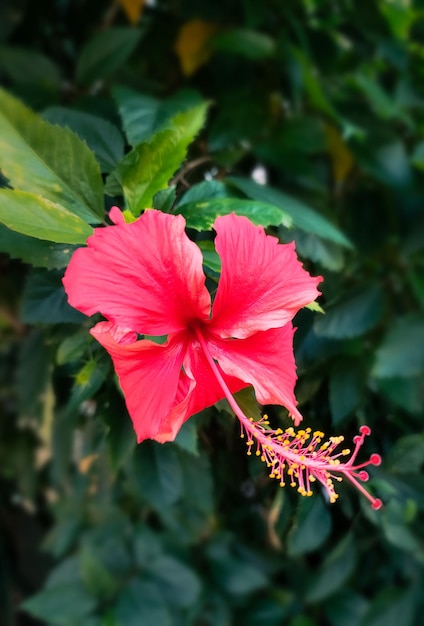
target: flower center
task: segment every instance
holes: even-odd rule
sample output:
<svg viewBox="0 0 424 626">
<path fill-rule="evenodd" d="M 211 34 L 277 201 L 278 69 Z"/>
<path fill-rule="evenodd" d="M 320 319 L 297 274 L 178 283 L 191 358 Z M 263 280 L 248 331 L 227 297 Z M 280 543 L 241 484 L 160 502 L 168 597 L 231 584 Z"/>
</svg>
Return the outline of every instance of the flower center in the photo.
<svg viewBox="0 0 424 626">
<path fill-rule="evenodd" d="M 335 502 L 338 496 L 335 490 L 334 482 L 340 482 L 344 476 L 368 499 L 375 510 L 381 508 L 383 501 L 372 496 L 361 484 L 369 479 L 368 473 L 364 468 L 370 465 L 381 465 L 381 456 L 375 453 L 364 463 L 354 465 L 358 453 L 366 438 L 372 432 L 368 426 L 362 426 L 359 434 L 352 440 L 355 446 L 353 452 L 348 449 L 338 449 L 344 437 L 332 437 L 323 442 L 324 433 L 318 431 L 312 432 L 310 428 L 296 432 L 292 427 L 285 429 L 271 429 L 266 415 L 258 422 L 246 416 L 236 402 L 209 351 L 199 325 L 195 325 L 193 329 L 212 371 L 236 416 L 240 422 L 242 439 L 246 439 L 249 456 L 255 448 L 255 453 L 268 467 L 270 477 L 277 479 L 282 487 L 288 482 L 291 487 L 297 487 L 298 492 L 304 496 L 312 496 L 311 484 L 318 480 L 324 488 L 331 503 Z M 341 458 L 350 456 L 347 462 L 342 463 Z"/>
</svg>

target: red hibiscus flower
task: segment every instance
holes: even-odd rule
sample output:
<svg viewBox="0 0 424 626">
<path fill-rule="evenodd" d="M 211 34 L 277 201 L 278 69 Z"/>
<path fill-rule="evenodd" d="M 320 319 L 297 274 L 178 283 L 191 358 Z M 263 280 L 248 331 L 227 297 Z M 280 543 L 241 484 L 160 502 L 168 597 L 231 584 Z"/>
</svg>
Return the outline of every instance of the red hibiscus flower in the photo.
<svg viewBox="0 0 424 626">
<path fill-rule="evenodd" d="M 294 393 L 296 371 L 292 345 L 293 331 L 291 321 L 298 310 L 313 301 L 318 295 L 317 285 L 322 278 L 311 277 L 303 268 L 296 255 L 293 244 L 283 245 L 245 218 L 232 214 L 217 218 L 214 227 L 216 233 L 215 246 L 222 262 L 222 270 L 213 304 L 206 286 L 200 249 L 185 235 L 185 218 L 149 209 L 134 223 L 125 223 L 121 212 L 115 206 L 109 214 L 115 226 L 99 229 L 88 239 L 88 247 L 78 249 L 73 256 L 63 281 L 71 305 L 88 315 L 100 312 L 108 321 L 98 323 L 90 332 L 111 355 L 139 442 L 147 438 L 163 442 L 173 440 L 184 422 L 192 415 L 226 397 L 241 422 L 241 435 L 246 438 L 249 453 L 252 445 L 270 469 L 270 475 L 284 484 L 286 475 L 303 495 L 311 495 L 311 482 L 318 480 L 324 485 L 332 502 L 336 499 L 333 483 L 334 472 L 343 473 L 360 488 L 377 509 L 381 503 L 369 495 L 356 480 L 365 480 L 364 466 L 379 461 L 376 454 L 365 464 L 353 466 L 353 461 L 367 431 L 356 438 L 356 448 L 349 462 L 341 465 L 338 457 L 350 451 L 334 452 L 341 440 L 335 437 L 320 447 L 322 433 L 271 430 L 265 417 L 257 423 L 244 415 L 233 398 L 234 393 L 250 385 L 254 388 L 257 400 L 262 404 L 277 404 L 286 407 L 297 425 L 301 420 Z M 146 336 L 167 336 L 166 341 L 160 344 L 147 338 L 137 339 L 140 334 Z"/>
</svg>

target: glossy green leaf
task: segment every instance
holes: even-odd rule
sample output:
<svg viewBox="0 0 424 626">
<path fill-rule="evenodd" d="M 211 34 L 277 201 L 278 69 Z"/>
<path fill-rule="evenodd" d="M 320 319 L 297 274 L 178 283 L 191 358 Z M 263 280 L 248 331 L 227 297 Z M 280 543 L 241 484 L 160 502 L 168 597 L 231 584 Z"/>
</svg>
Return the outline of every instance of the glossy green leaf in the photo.
<svg viewBox="0 0 424 626">
<path fill-rule="evenodd" d="M 334 271 L 340 271 L 344 264 L 344 256 L 342 247 L 330 241 L 324 239 L 314 234 L 304 232 L 299 229 L 295 229 L 290 235 L 294 240 L 296 244 L 296 251 L 301 257 L 309 259 L 319 264 L 325 268 Z"/>
<path fill-rule="evenodd" d="M 156 626 L 172 626 L 171 616 L 163 600 L 160 586 L 151 582 L 147 581 L 142 578 L 135 578 L 125 587 L 118 597 L 116 608 L 116 614 L 118 623 L 127 626 Z"/>
<path fill-rule="evenodd" d="M 60 76 L 58 68 L 52 60 L 46 56 L 38 52 L 21 47 L 15 46 L 6 46 L 0 46 L 0 66 L 13 82 L 20 83 L 40 83 L 46 86 L 58 86 L 60 81 Z"/>
<path fill-rule="evenodd" d="M 13 258 L 17 258 L 35 267 L 44 267 L 48 269 L 56 269 L 64 267 L 68 264 L 75 248 L 73 245 L 65 244 L 56 244 L 46 240 L 42 240 L 20 234 L 0 224 L 0 251 L 5 252 Z"/>
<path fill-rule="evenodd" d="M 346 417 L 358 406 L 361 401 L 365 380 L 365 374 L 362 362 L 350 360 L 337 361 L 330 375 L 330 405 L 332 417 L 332 422 L 336 425 Z"/>
<path fill-rule="evenodd" d="M 98 223 L 103 214 L 103 187 L 99 167 L 94 155 L 85 144 L 70 130 L 49 124 L 5 91 L 0 90 L 0 151 L 2 155 L 2 167 L 3 173 L 13 188 L 41 196 L 46 200 L 62 206 L 63 210 L 72 213 L 89 223 Z"/>
<path fill-rule="evenodd" d="M 387 588 L 379 592 L 366 613 L 362 622 L 362 626 L 398 626 L 400 623 L 403 626 L 411 626 L 415 625 L 414 618 L 415 609 L 413 600 L 414 600 L 412 591 L 401 591 L 395 588 L 391 589 Z"/>
<path fill-rule="evenodd" d="M 211 230 L 217 216 L 233 213 L 246 217 L 255 224 L 264 226 L 275 225 L 282 225 L 288 228 L 292 225 L 292 220 L 290 216 L 282 210 L 275 206 L 269 203 L 252 200 L 247 200 L 231 198 L 216 198 L 218 199 L 207 200 L 179 205 L 178 210 L 186 219 L 188 227 L 201 231 Z"/>
<path fill-rule="evenodd" d="M 166 444 L 162 445 L 155 442 L 145 441 L 142 445 L 138 446 L 135 451 L 132 462 L 132 477 L 141 496 L 156 508 L 161 509 L 175 503 L 183 494 L 183 480 L 181 467 L 177 452 L 173 444 Z"/>
<path fill-rule="evenodd" d="M 42 323 L 46 324 L 65 323 L 81 323 L 86 318 L 81 313 L 73 308 L 68 304 L 67 299 L 61 280 L 63 274 L 56 272 L 50 272 L 43 270 L 35 270 L 29 275 L 24 289 L 21 316 L 24 323 Z"/>
<path fill-rule="evenodd" d="M 183 425 L 177 435 L 175 439 L 175 444 L 181 448 L 195 455 L 199 455 L 198 440 L 198 435 L 195 420 L 187 420 Z"/>
<path fill-rule="evenodd" d="M 163 589 L 163 595 L 170 605 L 178 607 L 189 607 L 195 603 L 199 596 L 201 589 L 199 578 L 186 564 L 170 556 L 160 556 L 155 559 L 147 566 L 147 570 L 149 577 L 154 578 L 157 582 L 159 587 Z"/>
<path fill-rule="evenodd" d="M 23 415 L 30 416 L 40 416 L 40 410 L 42 403 L 50 378 L 51 353 L 44 333 L 38 329 L 33 329 L 25 338 L 20 347 L 18 357 L 17 381 L 16 379 L 18 402 L 20 411 Z"/>
<path fill-rule="evenodd" d="M 329 535 L 331 531 L 331 518 L 327 507 L 318 494 L 314 497 L 309 498 L 305 497 L 299 500 L 295 523 L 288 534 L 287 543 L 288 552 L 291 557 L 297 556 L 311 552 L 315 550 L 322 545 Z"/>
<path fill-rule="evenodd" d="M 331 600 L 325 606 L 326 614 L 332 626 L 361 626 L 363 617 L 367 610 L 368 603 L 366 599 L 359 594 L 347 589 L 332 595 Z"/>
<path fill-rule="evenodd" d="M 203 104 L 178 115 L 172 121 L 172 127 L 158 132 L 154 135 L 150 141 L 142 142 L 127 155 L 109 177 L 106 186 L 106 193 L 111 193 L 110 189 L 115 191 L 117 182 L 123 190 L 127 207 L 137 217 L 143 209 L 152 206 L 153 196 L 162 189 L 166 188 L 170 179 L 180 166 L 186 157 L 187 149 L 204 124 L 208 104 Z"/>
<path fill-rule="evenodd" d="M 165 127 L 170 127 L 170 120 L 177 114 L 202 103 L 203 99 L 197 91 L 191 90 L 185 90 L 178 92 L 166 100 L 162 100 L 150 95 L 144 94 L 125 87 L 118 86 L 113 89 L 113 95 L 118 107 L 128 142 L 132 146 L 136 146 L 141 142 L 149 139 L 155 133 Z"/>
<path fill-rule="evenodd" d="M 319 570 L 314 577 L 313 582 L 308 586 L 307 599 L 310 602 L 319 602 L 326 598 L 342 587 L 347 579 L 352 573 L 354 569 L 356 561 L 356 555 L 355 548 L 352 542 L 352 537 L 347 535 L 330 553 Z"/>
<path fill-rule="evenodd" d="M 58 626 L 75 626 L 83 620 L 87 619 L 96 606 L 96 600 L 85 588 L 81 583 L 75 581 L 71 583 L 50 587 L 27 600 L 23 604 L 23 609 L 30 614 L 51 624 L 55 624 Z"/>
<path fill-rule="evenodd" d="M 371 373 L 377 378 L 408 377 L 420 376 L 424 371 L 424 352 L 422 348 L 424 341 L 424 317 L 420 314 L 412 314 L 403 318 L 399 318 L 385 336 L 376 353 L 376 359 Z"/>
<path fill-rule="evenodd" d="M 332 307 L 326 307 L 326 315 L 316 319 L 314 326 L 315 333 L 319 336 L 325 337 L 331 339 L 340 339 L 356 337 L 364 334 L 373 328 L 380 320 L 384 311 L 384 302 L 382 290 L 377 286 L 372 286 L 363 290 L 350 294 L 346 294 L 343 302 Z"/>
<path fill-rule="evenodd" d="M 24 235 L 58 243 L 67 243 L 71 244 L 84 243 L 89 236 L 93 233 L 93 229 L 82 219 L 76 215 L 68 211 L 62 206 L 38 195 L 21 191 L 13 191 L 6 189 L 0 189 L 0 221 L 10 229 Z M 28 251 L 30 254 L 30 245 Z"/>
<path fill-rule="evenodd" d="M 234 553 L 226 538 L 217 537 L 214 541 L 207 549 L 207 555 L 210 561 L 212 572 L 215 579 L 219 586 L 228 593 L 239 595 L 247 594 L 264 588 L 267 584 L 267 578 L 260 568 L 241 554 Z"/>
<path fill-rule="evenodd" d="M 231 177 L 227 179 L 229 185 L 233 185 L 248 196 L 256 200 L 271 204 L 283 211 L 291 217 L 293 225 L 306 232 L 314 234 L 338 244 L 347 247 L 353 247 L 346 236 L 322 216 L 298 200 L 274 188 L 267 185 L 261 185 L 250 179 L 245 179 L 238 177 Z"/>
<path fill-rule="evenodd" d="M 272 38 L 265 34 L 257 31 L 239 28 L 240 29 L 231 29 L 214 37 L 211 42 L 212 49 L 233 54 L 237 54 L 249 59 L 258 60 L 269 58 L 275 53 L 276 45 Z"/>
<path fill-rule="evenodd" d="M 43 118 L 49 122 L 60 126 L 69 128 L 78 135 L 81 140 L 86 142 L 88 146 L 95 154 L 101 168 L 102 172 L 108 173 L 115 168 L 124 155 L 124 141 L 122 135 L 116 127 L 108 121 L 94 115 L 85 112 L 63 107 L 49 107 L 43 114 Z"/>
<path fill-rule="evenodd" d="M 81 577 L 87 589 L 97 598 L 105 600 L 112 596 L 117 589 L 119 585 L 118 579 L 113 577 L 110 571 L 98 557 L 93 550 L 86 546 L 82 549 L 80 559 Z"/>
<path fill-rule="evenodd" d="M 114 27 L 98 33 L 93 36 L 84 46 L 78 59 L 76 70 L 76 76 L 78 83 L 84 84 L 89 84 L 97 80 L 105 79 L 123 66 L 134 50 L 139 42 L 142 33 L 139 29 L 127 27 Z"/>
</svg>

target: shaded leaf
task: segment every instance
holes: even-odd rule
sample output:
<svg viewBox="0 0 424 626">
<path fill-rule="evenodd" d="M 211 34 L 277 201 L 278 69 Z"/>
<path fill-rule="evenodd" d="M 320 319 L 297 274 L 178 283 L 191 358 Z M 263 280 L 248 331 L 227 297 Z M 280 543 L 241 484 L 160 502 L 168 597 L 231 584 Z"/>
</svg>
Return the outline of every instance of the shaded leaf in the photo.
<svg viewBox="0 0 424 626">
<path fill-rule="evenodd" d="M 116 615 L 119 624 L 125 624 L 125 626 L 158 626 L 172 626 L 171 616 L 164 602 L 160 589 L 158 585 L 140 578 L 134 578 L 123 590 L 118 597 L 116 608 Z"/>
<path fill-rule="evenodd" d="M 127 27 L 113 27 L 101 32 L 97 33 L 84 46 L 77 62 L 76 73 L 77 81 L 82 84 L 89 84 L 97 80 L 106 78 L 123 66 L 134 50 L 139 42 L 142 32 L 141 30 Z"/>
<path fill-rule="evenodd" d="M 326 308 L 326 315 L 316 319 L 314 326 L 314 330 L 317 335 L 331 339 L 340 339 L 356 337 L 364 334 L 373 328 L 380 320 L 383 314 L 384 308 L 384 303 L 383 294 L 379 286 L 375 285 L 362 290 L 346 295 L 345 299 L 341 303 L 331 307 Z"/>
<path fill-rule="evenodd" d="M 308 498 L 300 498 L 295 521 L 287 537 L 287 548 L 289 556 L 298 556 L 313 551 L 323 544 L 331 532 L 331 518 L 327 507 L 319 496 Z"/>
<path fill-rule="evenodd" d="M 0 224 L 0 251 L 5 252 L 13 258 L 17 258 L 36 267 L 44 267 L 48 269 L 57 269 L 66 267 L 75 248 L 71 245 L 67 244 L 56 244 L 49 241 L 37 239 L 32 236 L 30 237 L 21 234 L 11 230 Z"/>
<path fill-rule="evenodd" d="M 67 302 L 67 298 L 61 280 L 63 274 L 56 272 L 49 272 L 42 270 L 34 270 L 29 276 L 25 285 L 23 296 L 21 316 L 23 321 L 30 324 L 39 323 L 49 324 L 66 323 L 79 323 L 85 319 L 83 315 L 70 306 Z"/>
<path fill-rule="evenodd" d="M 155 559 L 148 565 L 147 570 L 148 574 L 157 581 L 159 587 L 163 589 L 163 595 L 170 605 L 178 607 L 189 607 L 195 603 L 199 596 L 201 589 L 201 585 L 198 576 L 185 564 L 171 556 L 164 555 Z"/>
<path fill-rule="evenodd" d="M 59 70 L 50 58 L 36 51 L 16 46 L 3 46 L 0 46 L 0 65 L 3 71 L 16 83 L 40 83 L 47 86 L 59 86 L 60 78 Z"/>
<path fill-rule="evenodd" d="M 113 90 L 113 95 L 118 107 L 125 133 L 129 143 L 134 146 L 151 138 L 153 134 L 162 129 L 172 127 L 171 119 L 177 114 L 202 103 L 203 99 L 197 91 L 190 89 L 181 90 L 165 101 L 148 94 L 143 94 L 123 86 L 115 86 Z"/>
<path fill-rule="evenodd" d="M 365 375 L 362 362 L 348 361 L 337 361 L 330 374 L 330 405 L 333 425 L 336 425 L 352 412 L 359 404 L 361 400 L 365 382 Z"/>
<path fill-rule="evenodd" d="M 79 620 L 86 619 L 94 609 L 96 605 L 96 600 L 85 588 L 82 584 L 77 581 L 70 583 L 48 588 L 33 596 L 24 602 L 22 606 L 23 610 L 38 618 L 59 626 L 75 626 Z"/>
<path fill-rule="evenodd" d="M 424 318 L 422 314 L 411 314 L 397 320 L 384 338 L 376 353 L 376 359 L 371 373 L 378 378 L 388 378 L 397 377 L 401 378 L 418 376 L 424 372 L 424 352 L 422 348 L 424 344 Z"/>
<path fill-rule="evenodd" d="M 308 587 L 307 598 L 308 602 L 318 602 L 323 600 L 342 587 L 347 579 L 352 573 L 354 569 L 356 561 L 356 551 L 352 541 L 352 537 L 348 535 L 340 541 L 336 547 L 332 550 L 315 576 L 312 582 Z"/>
<path fill-rule="evenodd" d="M 322 216 L 311 209 L 298 200 L 272 187 L 265 185 L 260 185 L 252 180 L 236 177 L 231 177 L 226 179 L 230 185 L 233 185 L 239 189 L 248 196 L 257 200 L 275 205 L 277 207 L 289 215 L 292 219 L 293 225 L 303 230 L 334 242 L 346 247 L 353 247 L 344 234 Z"/>
<path fill-rule="evenodd" d="M 213 37 L 210 43 L 213 49 L 233 54 L 237 54 L 249 59 L 256 60 L 266 59 L 274 55 L 276 48 L 275 42 L 270 36 L 260 32 L 247 29 L 240 28 L 236 29 L 230 29 Z"/>
<path fill-rule="evenodd" d="M 122 136 L 118 129 L 111 123 L 101 118 L 88 113 L 62 107 L 49 107 L 43 114 L 43 118 L 51 123 L 70 128 L 75 133 L 84 141 L 97 157 L 100 166 L 103 172 L 108 173 L 114 168 L 124 155 L 124 141 Z"/>
<path fill-rule="evenodd" d="M 171 444 L 160 444 L 150 441 L 145 441 L 136 448 L 132 461 L 132 477 L 141 496 L 148 501 L 151 505 L 160 510 L 173 504 L 183 495 L 183 480 L 181 467 L 176 448 Z"/>
</svg>

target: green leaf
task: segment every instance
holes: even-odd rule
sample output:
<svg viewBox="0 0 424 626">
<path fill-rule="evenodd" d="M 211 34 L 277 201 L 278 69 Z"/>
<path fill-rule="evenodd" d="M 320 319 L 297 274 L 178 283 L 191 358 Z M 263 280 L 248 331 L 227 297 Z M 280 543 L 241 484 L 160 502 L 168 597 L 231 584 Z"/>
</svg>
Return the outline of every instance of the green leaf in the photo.
<svg viewBox="0 0 424 626">
<path fill-rule="evenodd" d="M 203 201 L 217 200 L 219 198 L 229 198 L 229 191 L 227 186 L 223 182 L 216 180 L 207 180 L 193 185 L 186 191 L 184 193 L 178 201 L 177 203 L 177 207 L 191 203 L 197 203 Z"/>
<path fill-rule="evenodd" d="M 70 130 L 49 124 L 8 93 L 0 89 L 0 151 L 2 155 L 2 171 L 12 187 L 21 191 L 28 192 L 42 196 L 47 200 L 62 206 L 64 210 L 74 214 L 89 223 L 99 223 L 104 213 L 103 202 L 103 185 L 98 164 L 93 154 L 86 145 Z"/>
<path fill-rule="evenodd" d="M 240 55 L 248 59 L 257 60 L 266 59 L 274 55 L 276 48 L 275 42 L 272 38 L 265 34 L 257 31 L 240 28 L 229 30 L 212 38 L 210 42 L 211 47 L 216 50 Z"/>
<path fill-rule="evenodd" d="M 176 448 L 172 443 L 160 444 L 150 441 L 145 441 L 135 449 L 132 464 L 132 477 L 141 496 L 147 500 L 151 505 L 160 510 L 165 508 L 176 502 L 183 494 L 183 480 L 181 467 Z"/>
<path fill-rule="evenodd" d="M 28 277 L 23 294 L 21 317 L 24 322 L 29 324 L 42 323 L 46 324 L 69 323 L 79 323 L 85 319 L 85 316 L 70 306 L 67 302 L 67 298 L 61 281 L 62 275 L 60 272 L 40 270 L 34 270 Z"/>
<path fill-rule="evenodd" d="M 56 355 L 56 361 L 59 366 L 79 359 L 84 355 L 93 338 L 84 331 L 83 332 L 79 331 L 75 334 L 68 336 L 59 344 Z"/>
<path fill-rule="evenodd" d="M 397 406 L 410 413 L 420 415 L 424 404 L 424 387 L 422 383 L 422 376 L 413 376 L 415 377 L 378 378 L 376 381 L 379 390 L 392 402 Z"/>
<path fill-rule="evenodd" d="M 384 338 L 376 353 L 376 359 L 372 371 L 372 375 L 378 378 L 393 378 L 397 377 L 401 378 L 419 376 L 424 372 L 424 351 L 422 347 L 424 344 L 424 316 L 421 314 L 411 314 L 397 320 Z"/>
<path fill-rule="evenodd" d="M 13 258 L 17 258 L 36 267 L 44 267 L 48 269 L 59 269 L 67 266 L 75 249 L 73 245 L 57 244 L 47 241 L 29 237 L 13 231 L 6 227 L 0 224 L 0 251 L 5 252 Z"/>
<path fill-rule="evenodd" d="M 350 535 L 346 535 L 332 551 L 325 560 L 322 566 L 316 574 L 311 584 L 308 585 L 307 598 L 308 602 L 319 602 L 326 598 L 343 586 L 347 579 L 352 573 L 354 569 L 356 561 L 356 552 Z"/>
<path fill-rule="evenodd" d="M 256 563 L 250 561 L 248 554 L 238 553 L 234 550 L 225 537 L 218 536 L 214 538 L 213 542 L 207 547 L 207 555 L 210 561 L 212 573 L 218 585 L 227 593 L 238 595 L 249 594 L 264 588 L 268 583 L 267 577 L 259 568 Z"/>
<path fill-rule="evenodd" d="M 166 626 L 171 626 L 172 622 L 170 614 L 164 603 L 160 586 L 140 578 L 136 578 L 127 585 L 118 597 L 116 608 L 116 614 L 118 623 L 126 626 Z"/>
<path fill-rule="evenodd" d="M 391 472 L 399 474 L 406 474 L 415 472 L 419 473 L 424 463 L 424 434 L 411 434 L 400 438 L 396 442 L 385 459 L 385 465 Z"/>
<path fill-rule="evenodd" d="M 116 471 L 123 465 L 135 448 L 137 443 L 136 436 L 131 420 L 124 407 L 123 399 L 117 395 L 109 394 L 108 400 L 100 410 L 100 416 L 106 424 L 108 429 L 107 440 L 113 470 Z"/>
<path fill-rule="evenodd" d="M 142 142 L 127 155 L 109 176 L 106 187 L 106 193 L 110 193 L 110 187 L 115 192 L 116 182 L 122 187 L 128 209 L 137 217 L 143 209 L 152 207 L 154 194 L 167 187 L 169 181 L 186 157 L 187 148 L 204 124 L 208 104 L 204 103 L 199 106 L 177 115 L 172 119 L 172 127 L 156 133 L 150 141 Z"/>
<path fill-rule="evenodd" d="M 84 85 L 91 84 L 92 82 L 106 78 L 115 72 L 124 65 L 138 44 L 142 33 L 139 29 L 127 27 L 113 27 L 96 34 L 85 45 L 82 50 L 77 62 L 76 73 L 77 82 Z"/>
<path fill-rule="evenodd" d="M 195 420 L 187 420 L 183 425 L 179 431 L 175 439 L 174 443 L 181 448 L 189 452 L 194 455 L 199 455 L 198 438 Z"/>
<path fill-rule="evenodd" d="M 171 556 L 162 555 L 152 560 L 147 566 L 147 572 L 149 576 L 155 580 L 163 591 L 163 595 L 170 605 L 178 607 L 187 608 L 194 604 L 198 598 L 201 590 L 201 586 L 198 576 L 185 564 Z"/>
<path fill-rule="evenodd" d="M 93 397 L 103 384 L 107 378 L 110 371 L 110 361 L 100 361 L 88 360 L 77 374 L 70 398 L 66 407 L 66 415 L 71 415 L 77 411 L 83 402 Z"/>
<path fill-rule="evenodd" d="M 280 626 L 285 623 L 285 619 L 288 612 L 286 607 L 276 600 L 268 598 L 260 599 L 252 606 L 249 606 L 248 612 L 243 619 L 243 626 Z"/>
<path fill-rule="evenodd" d="M 295 521 L 287 537 L 287 544 L 288 554 L 293 557 L 312 552 L 322 545 L 329 535 L 331 531 L 331 518 L 327 507 L 319 496 L 315 494 L 313 497 L 309 497 L 300 498 Z"/>
<path fill-rule="evenodd" d="M 93 233 L 93 229 L 81 218 L 65 209 L 63 206 L 41 196 L 23 191 L 14 191 L 7 189 L 0 189 L 0 221 L 10 229 L 24 235 L 58 243 L 67 243 L 72 244 L 85 243 L 86 239 Z"/>
<path fill-rule="evenodd" d="M 292 225 L 292 220 L 290 216 L 282 210 L 275 206 L 269 203 L 253 200 L 248 200 L 233 198 L 215 198 L 217 199 L 206 200 L 179 205 L 178 210 L 186 219 L 188 227 L 201 231 L 205 231 L 211 229 L 216 218 L 221 215 L 226 215 L 233 212 L 237 215 L 244 216 L 251 220 L 254 224 L 266 226 L 271 225 L 282 225 L 288 228 Z"/>
<path fill-rule="evenodd" d="M 330 241 L 325 240 L 318 236 L 310 233 L 303 232 L 297 228 L 288 234 L 293 238 L 296 244 L 296 250 L 300 257 L 309 259 L 319 264 L 325 268 L 334 271 L 340 271 L 344 264 L 344 260 L 343 249 L 338 245 Z"/>
<path fill-rule="evenodd" d="M 411 161 L 413 165 L 421 170 L 424 170 L 424 141 L 421 141 L 420 143 L 416 145 L 413 153 L 411 157 Z"/>
<path fill-rule="evenodd" d="M 118 163 L 124 156 L 124 140 L 120 132 L 114 125 L 107 121 L 91 114 L 76 110 L 58 107 L 49 107 L 43 114 L 43 118 L 49 122 L 63 127 L 67 127 L 77 134 L 81 140 L 86 142 L 88 146 L 95 154 L 101 168 L 102 172 L 108 173 L 115 168 Z"/>
<path fill-rule="evenodd" d="M 305 205 L 300 201 L 272 187 L 265 185 L 261 185 L 250 179 L 237 177 L 228 177 L 226 181 L 240 190 L 248 196 L 257 200 L 271 204 L 280 209 L 291 217 L 293 225 L 306 232 L 314 234 L 345 247 L 352 248 L 352 244 L 343 233 L 321 215 Z"/>
<path fill-rule="evenodd" d="M 60 77 L 58 69 L 51 59 L 33 49 L 22 48 L 15 46 L 3 46 L 0 46 L 0 65 L 3 71 L 16 83 L 38 83 L 48 86 L 58 86 L 60 82 Z"/>
<path fill-rule="evenodd" d="M 119 584 L 118 579 L 114 578 L 110 571 L 100 559 L 92 548 L 88 546 L 84 546 L 81 552 L 80 558 L 81 576 L 86 588 L 96 597 L 104 600 L 110 598 L 117 589 Z"/>
<path fill-rule="evenodd" d="M 50 587 L 31 597 L 23 603 L 22 609 L 35 617 L 44 620 L 50 624 L 54 624 L 58 626 L 76 626 L 86 619 L 94 609 L 96 605 L 96 601 L 94 597 L 90 595 L 83 585 L 76 580 L 71 583 L 64 584 L 53 587 Z"/>
<path fill-rule="evenodd" d="M 220 274 L 221 270 L 221 260 L 215 249 L 214 242 L 207 240 L 197 242 L 197 244 L 200 249 L 202 253 L 203 259 L 203 265 L 211 270 L 216 274 Z"/>
<path fill-rule="evenodd" d="M 376 284 L 363 290 L 346 294 L 346 299 L 339 304 L 326 309 L 326 315 L 319 318 L 315 321 L 314 330 L 317 335 L 331 339 L 340 339 L 351 338 L 363 335 L 377 325 L 383 315 L 384 309 L 384 302 L 382 290 Z"/>
<path fill-rule="evenodd" d="M 51 354 L 49 349 L 43 332 L 38 329 L 33 329 L 24 339 L 20 345 L 18 357 L 17 381 L 17 393 L 20 413 L 27 416 L 33 416 L 38 414 L 48 384 L 51 371 Z"/>
<path fill-rule="evenodd" d="M 349 590 L 343 590 L 333 595 L 330 602 L 326 603 L 326 613 L 332 626 L 361 626 L 363 617 L 366 612 L 368 604 L 366 600 L 361 595 Z"/>
<path fill-rule="evenodd" d="M 415 607 L 413 592 L 411 591 L 402 592 L 398 589 L 394 588 L 390 589 L 386 588 L 378 594 L 370 606 L 360 626 L 399 626 L 400 623 L 403 626 L 414 626 L 414 621 Z"/>
<path fill-rule="evenodd" d="M 330 405 L 333 425 L 337 425 L 357 407 L 361 400 L 365 382 L 365 375 L 362 364 L 352 360 L 346 361 L 338 360 L 332 370 L 330 376 Z"/>
<path fill-rule="evenodd" d="M 170 121 L 176 114 L 201 104 L 203 100 L 199 93 L 193 90 L 183 90 L 174 94 L 170 99 L 161 100 L 150 95 L 142 94 L 126 87 L 119 86 L 112 88 L 113 96 L 117 104 L 127 138 L 130 145 L 135 146 L 141 142 L 150 139 L 153 134 L 165 127 L 170 127 Z"/>
</svg>

